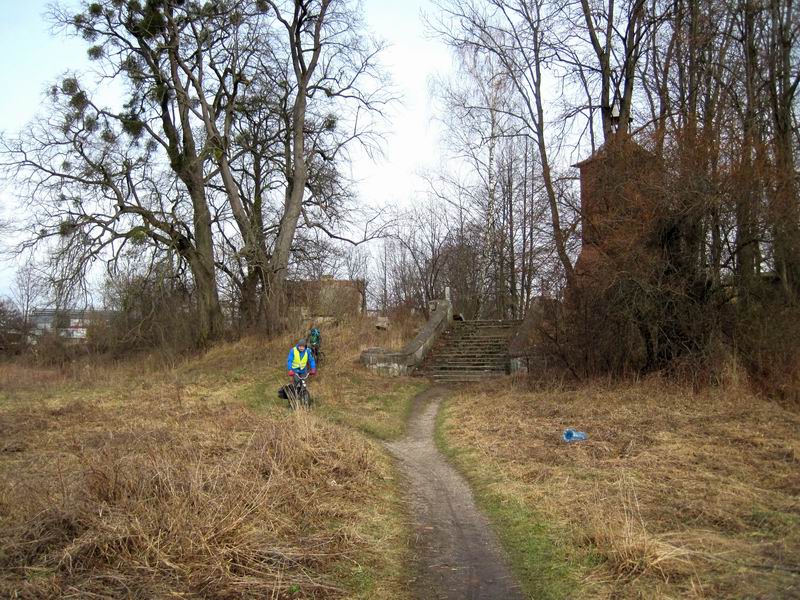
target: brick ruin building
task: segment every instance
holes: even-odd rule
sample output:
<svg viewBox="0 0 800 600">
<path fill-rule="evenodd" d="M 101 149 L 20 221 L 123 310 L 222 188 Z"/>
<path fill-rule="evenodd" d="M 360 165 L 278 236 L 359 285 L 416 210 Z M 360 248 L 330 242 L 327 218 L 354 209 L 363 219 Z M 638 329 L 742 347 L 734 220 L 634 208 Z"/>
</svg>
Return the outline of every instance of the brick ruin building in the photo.
<svg viewBox="0 0 800 600">
<path fill-rule="evenodd" d="M 657 157 L 629 138 L 623 138 L 604 145 L 588 158 L 574 165 L 580 172 L 581 251 L 575 267 L 576 279 L 579 287 L 599 278 L 613 276 L 609 269 L 618 269 L 628 263 L 635 264 L 640 268 L 656 258 L 649 246 L 649 238 L 657 212 L 662 184 L 663 166 Z"/>
<path fill-rule="evenodd" d="M 642 277 L 661 268 L 661 249 L 654 242 L 654 229 L 658 224 L 664 181 L 664 167 L 659 158 L 626 136 L 607 143 L 586 159 L 574 165 L 580 172 L 581 251 L 575 265 L 575 284 L 566 290 L 564 301 L 542 298 L 533 303 L 509 349 L 513 369 L 543 372 L 548 370 L 548 362 L 553 362 L 548 340 L 559 338 L 559 329 L 569 322 L 572 328 L 575 315 L 593 314 L 599 320 L 604 320 L 603 308 L 594 305 L 594 301 L 621 279 L 635 273 Z"/>
<path fill-rule="evenodd" d="M 340 280 L 329 277 L 324 277 L 318 280 L 293 280 L 287 281 L 287 298 L 289 306 L 298 307 L 300 315 L 304 318 L 315 318 L 324 317 L 338 319 L 349 316 L 354 316 L 362 314 L 366 311 L 366 283 L 362 280 Z"/>
</svg>

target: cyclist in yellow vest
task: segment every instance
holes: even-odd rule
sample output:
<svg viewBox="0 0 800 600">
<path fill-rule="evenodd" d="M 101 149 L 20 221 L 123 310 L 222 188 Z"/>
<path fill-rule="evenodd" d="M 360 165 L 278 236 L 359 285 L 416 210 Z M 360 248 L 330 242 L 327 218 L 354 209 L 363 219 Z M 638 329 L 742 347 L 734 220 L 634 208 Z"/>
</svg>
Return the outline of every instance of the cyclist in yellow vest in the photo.
<svg viewBox="0 0 800 600">
<path fill-rule="evenodd" d="M 289 352 L 287 359 L 288 376 L 294 381 L 295 375 L 304 375 L 307 371 L 312 375 L 316 375 L 316 363 L 313 353 L 307 347 L 305 339 L 301 339 Z"/>
</svg>

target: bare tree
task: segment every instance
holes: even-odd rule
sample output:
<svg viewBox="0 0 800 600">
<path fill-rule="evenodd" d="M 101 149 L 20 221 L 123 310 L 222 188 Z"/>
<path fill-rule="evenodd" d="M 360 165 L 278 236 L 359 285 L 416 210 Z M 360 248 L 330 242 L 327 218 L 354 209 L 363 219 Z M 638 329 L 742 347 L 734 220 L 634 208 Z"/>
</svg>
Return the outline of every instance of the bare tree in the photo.
<svg viewBox="0 0 800 600">
<path fill-rule="evenodd" d="M 287 275 L 298 225 L 337 236 L 336 224 L 345 219 L 346 187 L 338 171 L 352 142 L 373 148 L 374 117 L 389 98 L 374 60 L 380 46 L 360 37 L 358 15 L 346 0 L 294 0 L 286 3 L 237 0 L 202 5 L 174 0 L 142 4 L 110 1 L 85 3 L 77 16 L 58 6 L 51 12 L 54 22 L 92 42 L 88 53 L 102 68 L 100 83 L 114 79 L 126 86 L 126 104 L 115 109 L 100 105 L 78 77 L 68 77 L 52 88 L 51 115 L 14 139 L 5 139 L 5 167 L 20 181 L 31 204 L 28 244 L 49 242 L 62 283 L 81 283 L 94 260 L 115 261 L 126 246 L 139 243 L 175 252 L 190 266 L 198 309 L 199 338 L 203 342 L 217 338 L 223 329 L 218 284 L 225 275 L 238 287 L 243 316 L 251 323 L 263 323 L 268 312 L 270 327 L 279 328 L 283 280 Z"/>
<path fill-rule="evenodd" d="M 568 232 L 562 226 L 562 217 L 551 162 L 551 146 L 548 140 L 548 125 L 545 120 L 544 101 L 543 72 L 554 56 L 548 36 L 553 31 L 551 21 L 554 17 L 545 1 L 525 2 L 513 0 L 493 0 L 486 2 L 472 0 L 466 3 L 444 2 L 439 4 L 444 16 L 436 29 L 447 43 L 464 51 L 486 53 L 495 58 L 514 91 L 519 109 L 511 111 L 511 115 L 518 121 L 520 130 L 528 135 L 535 145 L 546 197 L 550 208 L 550 221 L 555 249 L 566 279 L 574 282 L 574 270 L 568 250 Z"/>
<path fill-rule="evenodd" d="M 309 135 L 309 110 L 322 98 L 352 99 L 360 109 L 378 110 L 388 98 L 381 89 L 371 91 L 363 86 L 365 79 L 375 74 L 374 58 L 379 48 L 365 43 L 358 29 L 360 23 L 356 12 L 342 0 L 295 0 L 291 2 L 276 2 L 268 0 L 267 4 L 284 30 L 283 39 L 290 56 L 292 83 L 286 103 L 286 135 L 284 149 L 284 165 L 286 180 L 283 210 L 268 267 L 268 312 L 271 326 L 279 327 L 285 294 L 284 285 L 288 270 L 293 240 L 304 208 L 306 193 L 315 160 L 329 163 L 334 159 L 336 150 L 329 152 L 318 144 L 326 130 L 334 130 L 337 118 L 330 115 L 320 122 L 319 135 Z M 310 219 L 304 214 L 304 220 L 309 223 Z"/>
<path fill-rule="evenodd" d="M 604 140 L 609 141 L 616 135 L 627 135 L 629 122 L 631 118 L 637 64 L 646 46 L 645 37 L 649 24 L 646 20 L 646 0 L 579 0 L 584 27 L 575 30 L 569 41 L 590 41 L 596 62 L 593 71 L 598 74 L 601 121 Z M 574 63 L 582 74 L 586 72 L 582 57 L 567 43 L 564 47 L 573 58 Z M 593 90 L 589 87 L 588 93 L 593 95 Z"/>
<path fill-rule="evenodd" d="M 30 320 L 33 310 L 47 301 L 48 293 L 46 278 L 35 263 L 30 258 L 18 268 L 15 274 L 11 289 L 11 299 L 20 315 L 26 331 L 30 326 Z"/>
<path fill-rule="evenodd" d="M 800 73 L 797 54 L 800 49 L 800 16 L 792 0 L 769 0 L 768 13 L 765 17 L 765 39 L 768 77 L 766 81 L 770 107 L 775 170 L 773 196 L 770 209 L 774 233 L 774 251 L 776 267 L 787 291 L 794 294 L 800 293 L 800 209 L 798 205 L 798 195 L 796 153 L 793 131 L 796 127 L 796 111 Z"/>
</svg>

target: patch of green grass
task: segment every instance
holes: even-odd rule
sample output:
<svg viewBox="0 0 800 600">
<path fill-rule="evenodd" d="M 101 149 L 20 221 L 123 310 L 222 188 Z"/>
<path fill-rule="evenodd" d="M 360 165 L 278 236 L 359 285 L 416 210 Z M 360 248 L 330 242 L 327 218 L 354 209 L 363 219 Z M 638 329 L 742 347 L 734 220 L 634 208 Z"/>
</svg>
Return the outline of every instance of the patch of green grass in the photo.
<svg viewBox="0 0 800 600">
<path fill-rule="evenodd" d="M 225 378 L 227 383 L 233 383 L 240 382 L 246 379 L 248 375 L 248 370 L 242 367 L 240 367 L 233 370 L 226 374 Z"/>
<path fill-rule="evenodd" d="M 310 390 L 315 403 L 314 412 L 329 421 L 360 431 L 380 440 L 392 440 L 402 436 L 411 410 L 413 398 L 426 387 L 424 382 L 377 379 L 358 373 L 344 372 L 340 373 L 326 373 L 324 379 L 310 381 Z M 278 388 L 288 381 L 280 369 L 272 369 L 261 373 L 254 379 L 246 380 L 235 387 L 234 397 L 251 409 L 274 411 L 286 408 L 286 401 L 277 397 Z"/>
<path fill-rule="evenodd" d="M 56 569 L 37 567 L 27 567 L 25 570 L 25 579 L 30 582 L 36 582 L 37 580 L 48 579 L 56 575 L 57 573 Z"/>
<path fill-rule="evenodd" d="M 321 415 L 334 422 L 357 429 L 380 440 L 392 440 L 401 437 L 404 433 L 412 405 L 413 398 L 424 389 L 426 384 L 422 382 L 401 383 L 395 384 L 390 380 L 381 382 L 381 389 L 375 389 L 375 382 L 360 382 L 355 384 L 348 380 L 356 378 L 345 378 L 335 386 L 337 397 L 331 397 L 332 386 L 327 386 L 326 392 L 318 396 L 317 408 Z"/>
<path fill-rule="evenodd" d="M 375 573 L 372 569 L 368 569 L 357 563 L 351 563 L 353 564 L 343 565 L 333 574 L 343 588 L 348 590 L 352 597 L 357 598 L 372 598 L 376 585 Z"/>
<path fill-rule="evenodd" d="M 281 399 L 277 396 L 279 385 L 276 381 L 271 380 L 265 381 L 260 381 L 256 380 L 238 388 L 235 394 L 236 398 L 250 408 L 256 410 L 262 410 L 275 408 L 279 406 L 285 406 L 285 401 Z"/>
<path fill-rule="evenodd" d="M 795 528 L 800 527 L 800 517 L 795 514 L 779 511 L 767 509 L 756 505 L 748 516 L 747 521 L 754 527 L 760 531 L 765 533 L 774 535 L 782 533 Z"/>
<path fill-rule="evenodd" d="M 544 600 L 552 600 L 577 597 L 579 566 L 567 559 L 563 546 L 559 542 L 559 533 L 540 513 L 510 491 L 496 471 L 473 450 L 452 446 L 448 438 L 447 407 L 446 401 L 438 415 L 435 435 L 437 446 L 450 461 L 468 480 L 474 492 L 478 505 L 489 517 L 511 561 L 512 568 L 529 597 Z"/>
</svg>

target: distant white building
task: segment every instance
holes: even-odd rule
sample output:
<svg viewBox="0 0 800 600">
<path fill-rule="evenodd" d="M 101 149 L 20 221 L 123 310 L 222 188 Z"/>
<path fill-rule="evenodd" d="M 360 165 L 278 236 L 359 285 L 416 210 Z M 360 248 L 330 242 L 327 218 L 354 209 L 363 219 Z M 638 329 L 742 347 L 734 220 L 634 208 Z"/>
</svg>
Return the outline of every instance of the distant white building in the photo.
<svg viewBox="0 0 800 600">
<path fill-rule="evenodd" d="M 113 311 L 94 310 L 48 309 L 36 309 L 31 314 L 32 333 L 34 340 L 49 331 L 57 331 L 60 336 L 69 340 L 79 343 L 86 340 L 90 324 L 99 320 L 108 321 L 114 313 Z"/>
</svg>

